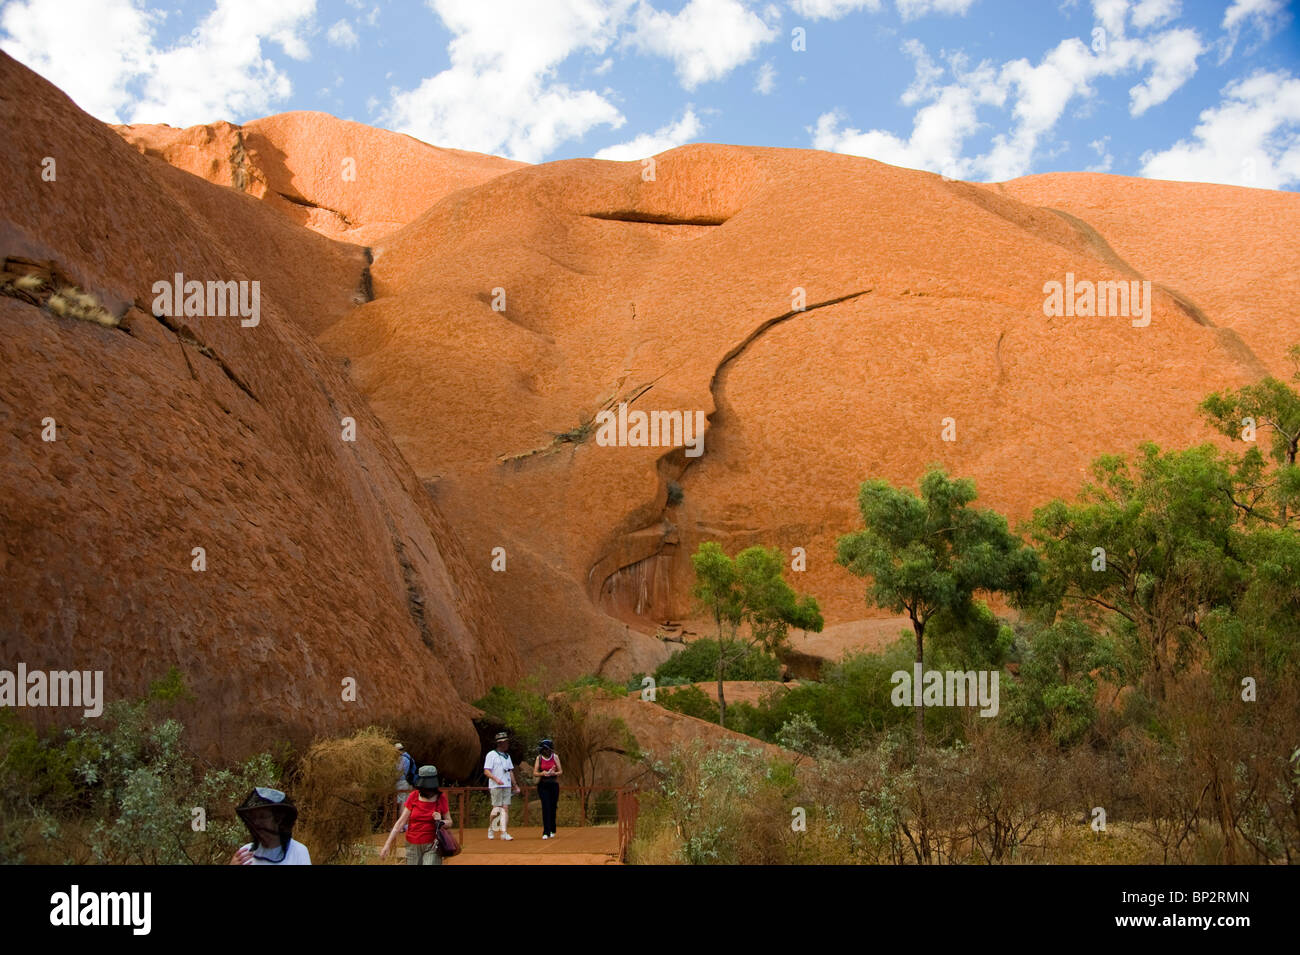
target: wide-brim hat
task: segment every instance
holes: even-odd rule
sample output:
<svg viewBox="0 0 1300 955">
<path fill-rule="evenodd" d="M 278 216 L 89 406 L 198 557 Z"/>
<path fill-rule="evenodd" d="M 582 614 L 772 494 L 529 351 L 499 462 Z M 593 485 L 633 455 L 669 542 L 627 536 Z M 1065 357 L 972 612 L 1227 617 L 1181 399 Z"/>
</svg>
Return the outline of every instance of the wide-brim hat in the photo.
<svg viewBox="0 0 1300 955">
<path fill-rule="evenodd" d="M 509 734 L 504 731 L 497 733 L 494 738 L 495 742 L 509 741 Z"/>
<path fill-rule="evenodd" d="M 430 765 L 426 765 L 419 768 L 415 785 L 417 789 L 433 789 L 440 788 L 440 783 L 438 773 L 436 766 Z"/>
<path fill-rule="evenodd" d="M 236 808 L 236 814 L 249 826 L 247 815 L 252 811 L 265 808 L 273 812 L 277 829 L 281 831 L 291 830 L 295 823 L 298 813 L 297 809 L 282 791 L 266 787 L 254 787 L 241 805 Z"/>
</svg>

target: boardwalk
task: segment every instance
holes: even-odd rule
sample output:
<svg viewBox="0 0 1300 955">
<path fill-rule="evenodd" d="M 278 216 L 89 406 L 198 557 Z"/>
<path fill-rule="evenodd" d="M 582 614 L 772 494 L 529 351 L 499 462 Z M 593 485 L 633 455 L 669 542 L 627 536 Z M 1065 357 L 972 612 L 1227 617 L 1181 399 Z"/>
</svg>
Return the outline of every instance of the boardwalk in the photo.
<svg viewBox="0 0 1300 955">
<path fill-rule="evenodd" d="M 486 829 L 465 829 L 463 851 L 458 857 L 445 861 L 446 865 L 595 865 L 618 864 L 618 827 L 613 825 L 560 829 L 556 839 L 542 841 L 540 827 L 511 827 L 512 841 L 488 840 Z M 381 864 L 404 864 L 404 841 L 399 837 L 390 859 Z M 384 834 L 372 841 L 377 848 L 383 844 Z"/>
</svg>

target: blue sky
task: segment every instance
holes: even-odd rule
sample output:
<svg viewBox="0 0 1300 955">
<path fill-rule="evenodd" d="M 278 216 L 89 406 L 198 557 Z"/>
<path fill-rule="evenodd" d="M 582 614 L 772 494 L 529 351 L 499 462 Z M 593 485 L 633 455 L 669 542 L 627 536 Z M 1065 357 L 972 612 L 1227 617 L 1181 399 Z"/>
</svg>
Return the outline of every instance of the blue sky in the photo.
<svg viewBox="0 0 1300 955">
<path fill-rule="evenodd" d="M 225 119 L 236 123 L 291 109 L 316 110 L 408 133 L 436 145 L 478 150 L 535 162 L 586 156 L 632 160 L 687 142 L 704 141 L 836 150 L 982 182 L 1058 170 L 1086 170 L 1288 189 L 1300 189 L 1300 25 L 1288 0 L 692 0 L 221 0 L 151 5 L 138 0 L 12 0 L 0 6 L 0 47 L 56 83 L 87 111 L 108 122 L 165 122 L 179 126 Z"/>
</svg>

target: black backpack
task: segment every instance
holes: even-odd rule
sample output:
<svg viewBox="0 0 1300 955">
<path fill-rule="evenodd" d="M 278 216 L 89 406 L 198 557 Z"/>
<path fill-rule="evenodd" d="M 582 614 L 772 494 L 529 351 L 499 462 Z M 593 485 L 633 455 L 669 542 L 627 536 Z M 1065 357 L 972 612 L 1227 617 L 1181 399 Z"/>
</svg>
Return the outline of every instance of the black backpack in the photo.
<svg viewBox="0 0 1300 955">
<path fill-rule="evenodd" d="M 406 762 L 403 775 L 405 779 L 412 788 L 415 788 L 418 777 L 418 767 L 416 762 L 409 752 L 404 752 L 403 757 Z"/>
</svg>

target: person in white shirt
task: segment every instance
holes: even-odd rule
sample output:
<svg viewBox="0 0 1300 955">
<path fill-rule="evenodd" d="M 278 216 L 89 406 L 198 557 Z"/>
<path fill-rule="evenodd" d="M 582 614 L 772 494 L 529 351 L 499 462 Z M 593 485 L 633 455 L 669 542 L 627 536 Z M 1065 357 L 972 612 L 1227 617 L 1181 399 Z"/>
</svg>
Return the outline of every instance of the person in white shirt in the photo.
<svg viewBox="0 0 1300 955">
<path fill-rule="evenodd" d="M 502 840 L 510 840 L 514 838 L 507 832 L 509 808 L 511 794 L 521 792 L 514 778 L 514 764 L 507 751 L 509 743 L 509 735 L 505 732 L 498 732 L 495 737 L 496 749 L 488 753 L 484 765 L 484 773 L 487 778 L 492 807 L 488 835 L 489 840 L 493 838 L 495 831 L 499 829 Z"/>
<path fill-rule="evenodd" d="M 236 810 L 237 814 L 249 830 L 252 841 L 240 847 L 231 858 L 231 865 L 311 865 L 310 855 L 307 847 L 292 838 L 292 830 L 297 818 L 297 809 L 282 791 L 265 787 L 256 787 Z"/>
</svg>

